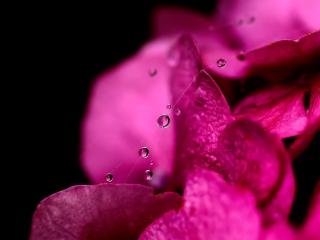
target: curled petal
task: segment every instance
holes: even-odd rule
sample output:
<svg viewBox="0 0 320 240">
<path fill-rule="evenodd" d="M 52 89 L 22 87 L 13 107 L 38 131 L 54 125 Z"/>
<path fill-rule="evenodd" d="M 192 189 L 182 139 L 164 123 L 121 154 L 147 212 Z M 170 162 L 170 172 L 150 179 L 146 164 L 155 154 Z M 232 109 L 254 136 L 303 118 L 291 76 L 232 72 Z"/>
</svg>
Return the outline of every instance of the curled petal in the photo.
<svg viewBox="0 0 320 240">
<path fill-rule="evenodd" d="M 190 173 L 186 186 L 184 197 L 185 201 L 183 207 L 177 211 L 171 211 L 167 213 L 150 225 L 140 236 L 140 240 L 149 239 L 174 239 L 178 240 L 187 239 L 217 239 L 224 240 L 231 239 L 236 240 L 238 239 L 257 240 L 260 229 L 260 218 L 255 206 L 255 201 L 250 193 L 227 183 L 215 173 L 205 170 L 198 169 L 194 172 Z"/>
<path fill-rule="evenodd" d="M 151 188 L 138 185 L 113 185 L 102 184 L 93 186 L 75 186 L 60 192 L 56 193 L 45 199 L 39 204 L 33 216 L 32 228 L 30 240 L 51 239 L 64 239 L 68 240 L 81 239 L 135 239 L 147 225 L 167 211 L 179 207 L 181 203 L 181 199 L 176 193 L 167 193 L 158 195 L 154 195 Z"/>
<path fill-rule="evenodd" d="M 294 87 L 279 86 L 263 90 L 250 95 L 237 105 L 233 112 L 239 117 L 244 117 L 249 118 L 261 123 L 263 127 L 282 138 L 295 136 L 301 133 L 305 128 L 307 120 L 306 111 L 303 100 L 305 91 L 303 90 L 298 90 Z"/>
</svg>

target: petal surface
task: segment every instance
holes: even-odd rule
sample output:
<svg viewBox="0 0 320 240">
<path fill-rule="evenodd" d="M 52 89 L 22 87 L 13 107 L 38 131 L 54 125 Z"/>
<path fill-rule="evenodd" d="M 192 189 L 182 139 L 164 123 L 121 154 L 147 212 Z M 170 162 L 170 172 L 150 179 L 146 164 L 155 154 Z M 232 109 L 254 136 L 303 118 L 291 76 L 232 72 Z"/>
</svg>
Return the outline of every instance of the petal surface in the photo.
<svg viewBox="0 0 320 240">
<path fill-rule="evenodd" d="M 34 214 L 30 239 L 32 240 L 49 239 L 64 239 L 68 240 L 83 239 L 135 239 L 147 225 L 167 211 L 179 207 L 181 203 L 181 198 L 176 193 L 169 193 L 154 195 L 151 188 L 139 185 L 123 185 L 101 184 L 93 186 L 75 186 L 60 192 L 56 193 L 45 199 L 39 204 Z"/>
<path fill-rule="evenodd" d="M 166 239 L 177 239 L 193 240 L 212 239 L 227 240 L 248 239 L 246 240 L 258 239 L 260 228 L 260 219 L 256 209 L 254 197 L 248 192 L 244 190 L 228 184 L 217 174 L 206 170 L 198 170 L 192 173 L 188 179 L 184 195 L 185 200 L 184 205 L 180 210 L 169 212 L 150 225 L 140 236 L 140 240 L 149 239 L 155 239 L 159 240 Z"/>
</svg>

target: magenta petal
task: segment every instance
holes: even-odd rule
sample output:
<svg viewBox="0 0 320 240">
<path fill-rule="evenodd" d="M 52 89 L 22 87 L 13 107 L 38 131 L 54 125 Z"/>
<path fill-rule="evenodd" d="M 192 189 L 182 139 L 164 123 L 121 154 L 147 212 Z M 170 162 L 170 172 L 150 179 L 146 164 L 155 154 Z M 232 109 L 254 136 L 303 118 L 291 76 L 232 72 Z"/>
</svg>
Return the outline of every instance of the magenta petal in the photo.
<svg viewBox="0 0 320 240">
<path fill-rule="evenodd" d="M 175 176 L 179 179 L 184 178 L 185 174 L 184 170 L 194 165 L 201 166 L 209 166 L 214 161 L 214 157 L 213 153 L 216 146 L 217 140 L 220 133 L 224 128 L 233 118 L 232 118 L 228 104 L 218 86 L 208 73 L 203 70 L 199 72 L 201 64 L 195 47 L 191 40 L 183 39 L 178 42 L 178 49 L 180 53 L 180 60 L 176 67 L 172 69 L 173 73 L 171 80 L 172 85 L 173 105 L 181 110 L 181 114 L 176 117 L 177 145 Z"/>
<path fill-rule="evenodd" d="M 275 224 L 268 228 L 264 229 L 261 235 L 262 235 L 260 239 L 261 240 L 299 240 L 295 237 L 297 236 L 295 230 L 289 225 L 285 222 L 282 222 Z"/>
<path fill-rule="evenodd" d="M 275 87 L 267 89 L 254 93 L 246 98 L 235 108 L 234 113 L 239 117 L 244 117 L 252 119 L 261 123 L 263 127 L 282 138 L 295 136 L 301 133 L 305 128 L 307 120 L 306 111 L 303 103 L 304 91 L 288 87 Z"/>
<path fill-rule="evenodd" d="M 316 65 L 320 58 L 320 31 L 306 35 L 296 41 L 288 40 L 281 40 L 251 51 L 245 54 L 245 61 L 248 62 L 250 75 L 261 76 L 272 81 L 284 81 L 291 77 L 296 77 L 297 73 L 297 69 L 302 69 L 306 65 Z"/>
<path fill-rule="evenodd" d="M 318 184 L 315 190 L 315 191 L 309 211 L 306 222 L 301 230 L 301 239 L 316 240 L 320 239 L 320 227 L 319 229 L 320 223 L 320 182 L 318 182 Z"/>
<path fill-rule="evenodd" d="M 282 166 L 288 156 L 285 152 L 281 142 L 267 132 L 257 123 L 247 120 L 237 120 L 228 125 L 222 133 L 219 138 L 217 149 L 216 160 L 212 166 L 214 170 L 221 173 L 225 178 L 229 182 L 237 183 L 250 188 L 257 198 L 258 202 L 261 204 L 271 199 L 280 184 L 283 171 Z"/>
<path fill-rule="evenodd" d="M 257 239 L 260 231 L 260 218 L 255 206 L 255 199 L 250 193 L 227 183 L 215 173 L 205 170 L 198 170 L 190 174 L 186 186 L 184 197 L 185 200 L 183 208 L 178 211 L 170 211 L 150 225 L 140 236 L 140 240 L 155 239 L 159 240 L 170 239 L 180 240 L 185 239 L 200 239 L 239 240 L 247 239 L 245 240 Z"/>
<path fill-rule="evenodd" d="M 231 37 L 239 40 L 245 50 L 253 49 L 270 43 L 284 39 L 295 39 L 306 33 L 316 30 L 318 28 L 310 28 L 304 23 L 304 19 L 299 19 L 298 17 L 296 4 L 293 4 L 292 1 L 283 1 L 271 0 L 265 1 L 245 0 L 247 1 L 239 0 L 233 0 L 231 1 L 220 1 L 218 7 L 219 18 L 221 22 L 226 22 L 234 25 Z M 305 4 L 305 8 L 311 8 L 302 1 L 301 4 Z"/>
<path fill-rule="evenodd" d="M 166 106 L 170 101 L 168 86 L 169 73 L 167 65 L 167 52 L 171 42 L 162 40 L 153 42 L 147 45 L 134 56 L 107 72 L 98 77 L 92 89 L 87 111 L 84 119 L 82 131 L 82 147 L 81 159 L 85 172 L 92 182 L 97 183 L 105 182 L 105 173 L 111 172 L 114 176 L 114 182 L 147 183 L 144 179 L 144 171 L 149 167 L 149 160 L 155 161 L 154 170 L 155 177 L 162 174 L 170 174 L 173 159 L 174 137 L 173 128 L 169 127 L 165 132 L 157 126 L 157 118 L 162 114 L 167 111 Z M 142 147 L 148 147 L 150 151 L 149 159 L 144 159 L 138 156 L 138 150 Z"/>
<path fill-rule="evenodd" d="M 181 203 L 181 199 L 176 193 L 169 193 L 154 195 L 151 188 L 138 185 L 113 185 L 102 184 L 93 186 L 75 186 L 63 191 L 54 194 L 42 201 L 38 206 L 33 217 L 31 240 L 54 239 L 136 239 L 141 231 L 154 220 L 167 211 L 178 207 Z"/>
</svg>

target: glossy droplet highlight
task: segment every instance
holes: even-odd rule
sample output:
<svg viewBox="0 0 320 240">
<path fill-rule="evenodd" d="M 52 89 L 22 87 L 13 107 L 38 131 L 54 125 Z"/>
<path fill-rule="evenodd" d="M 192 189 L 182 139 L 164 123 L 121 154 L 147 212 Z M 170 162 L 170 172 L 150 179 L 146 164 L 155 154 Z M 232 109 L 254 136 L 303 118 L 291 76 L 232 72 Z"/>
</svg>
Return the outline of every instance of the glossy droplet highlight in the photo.
<svg viewBox="0 0 320 240">
<path fill-rule="evenodd" d="M 138 152 L 139 156 L 143 158 L 147 158 L 148 157 L 150 152 L 149 153 L 149 149 L 146 147 L 141 147 L 143 148 L 140 148 Z"/>
<path fill-rule="evenodd" d="M 172 107 L 171 103 L 170 105 L 169 103 L 166 107 L 167 109 L 171 109 Z"/>
<path fill-rule="evenodd" d="M 225 66 L 226 64 L 226 60 L 224 59 L 221 59 L 217 60 L 217 66 L 220 68 Z"/>
<path fill-rule="evenodd" d="M 153 166 L 154 165 L 154 161 L 152 159 L 149 163 L 150 166 Z"/>
<path fill-rule="evenodd" d="M 179 108 L 175 108 L 174 113 L 177 117 L 178 116 L 181 114 L 181 110 Z"/>
<path fill-rule="evenodd" d="M 153 68 L 154 69 L 150 69 L 149 72 L 149 76 L 153 77 L 157 75 L 157 69 Z"/>
<path fill-rule="evenodd" d="M 106 182 L 111 183 L 113 180 L 113 175 L 111 173 L 107 173 L 105 178 Z"/>
<path fill-rule="evenodd" d="M 148 169 L 148 170 L 145 171 L 145 179 L 148 181 L 152 180 L 153 174 L 153 172 L 152 171 Z"/>
<path fill-rule="evenodd" d="M 162 115 L 158 117 L 157 122 L 159 127 L 162 128 L 167 128 L 169 126 L 170 122 L 170 118 L 169 116 L 165 114 L 166 115 Z"/>
</svg>

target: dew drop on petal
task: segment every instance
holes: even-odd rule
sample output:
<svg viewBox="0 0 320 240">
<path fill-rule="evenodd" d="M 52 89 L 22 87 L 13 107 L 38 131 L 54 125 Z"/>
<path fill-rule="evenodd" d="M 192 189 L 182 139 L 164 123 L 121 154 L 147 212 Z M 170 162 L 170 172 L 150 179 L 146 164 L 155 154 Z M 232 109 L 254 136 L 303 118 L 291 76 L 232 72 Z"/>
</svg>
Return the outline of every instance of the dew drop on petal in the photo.
<svg viewBox="0 0 320 240">
<path fill-rule="evenodd" d="M 167 109 L 171 109 L 172 107 L 171 103 L 170 105 L 169 103 L 166 107 Z"/>
<path fill-rule="evenodd" d="M 181 110 L 179 108 L 175 108 L 174 113 L 177 117 L 178 116 L 181 114 Z"/>
<path fill-rule="evenodd" d="M 220 68 L 225 66 L 226 64 L 226 60 L 224 59 L 221 59 L 217 60 L 217 66 Z"/>
<path fill-rule="evenodd" d="M 149 71 L 149 76 L 152 77 L 156 76 L 157 74 L 157 69 L 155 68 L 151 69 Z"/>
<path fill-rule="evenodd" d="M 153 166 L 154 165 L 154 161 L 152 159 L 149 163 L 150 166 Z"/>
<path fill-rule="evenodd" d="M 159 127 L 162 128 L 167 128 L 169 126 L 170 122 L 170 118 L 169 116 L 165 114 L 166 115 L 162 115 L 158 117 L 157 122 Z"/>
<path fill-rule="evenodd" d="M 243 51 L 240 51 L 237 56 L 237 59 L 241 61 L 245 60 L 245 55 Z"/>
<path fill-rule="evenodd" d="M 148 148 L 147 147 L 143 147 L 141 148 L 140 148 L 138 152 L 139 156 L 143 158 L 147 158 L 149 156 L 149 152 L 150 152 Z"/>
<path fill-rule="evenodd" d="M 245 20 L 241 19 L 239 21 L 238 19 L 237 25 L 239 26 L 243 25 L 244 21 Z"/>
<path fill-rule="evenodd" d="M 253 16 L 251 16 L 247 21 L 248 24 L 250 24 L 254 22 L 255 22 L 255 17 Z"/>
<path fill-rule="evenodd" d="M 145 179 L 148 181 L 152 180 L 153 174 L 153 172 L 152 171 L 148 169 L 148 170 L 145 171 Z"/>
<path fill-rule="evenodd" d="M 113 175 L 111 173 L 107 173 L 105 178 L 106 182 L 111 183 L 113 180 Z"/>
</svg>

